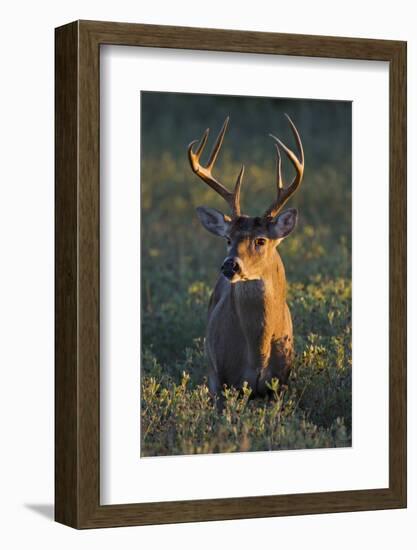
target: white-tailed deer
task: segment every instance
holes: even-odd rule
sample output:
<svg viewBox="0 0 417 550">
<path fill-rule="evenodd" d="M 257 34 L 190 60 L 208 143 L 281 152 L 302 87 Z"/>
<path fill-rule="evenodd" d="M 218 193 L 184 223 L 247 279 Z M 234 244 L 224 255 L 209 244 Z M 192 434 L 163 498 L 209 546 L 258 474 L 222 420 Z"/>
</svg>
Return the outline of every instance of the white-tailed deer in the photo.
<svg viewBox="0 0 417 550">
<path fill-rule="evenodd" d="M 268 392 L 267 383 L 275 377 L 285 384 L 288 378 L 293 354 L 293 335 L 291 315 L 286 300 L 286 280 L 284 266 L 276 248 L 282 240 L 292 232 L 297 222 L 297 210 L 291 208 L 279 214 L 284 205 L 300 186 L 304 170 L 304 153 L 298 130 L 287 115 L 297 145 L 298 157 L 283 143 L 271 134 L 275 142 L 277 165 L 276 185 L 277 189 L 276 199 L 261 217 L 249 217 L 240 213 L 240 195 L 244 166 L 240 171 L 233 192 L 228 191 L 211 173 L 220 150 L 228 123 L 227 117 L 217 138 L 206 167 L 200 164 L 200 158 L 208 138 L 209 130 L 205 132 L 195 151 L 194 146 L 198 140 L 192 142 L 188 148 L 188 155 L 193 172 L 225 199 L 231 209 L 231 217 L 215 209 L 206 207 L 197 208 L 198 216 L 203 226 L 210 232 L 225 239 L 227 244 L 227 253 L 209 303 L 205 346 L 209 369 L 209 390 L 214 395 L 219 395 L 224 384 L 240 389 L 246 380 L 255 395 L 264 395 Z M 295 168 L 296 174 L 290 186 L 284 187 L 282 176 L 280 148 L 284 151 Z"/>
</svg>

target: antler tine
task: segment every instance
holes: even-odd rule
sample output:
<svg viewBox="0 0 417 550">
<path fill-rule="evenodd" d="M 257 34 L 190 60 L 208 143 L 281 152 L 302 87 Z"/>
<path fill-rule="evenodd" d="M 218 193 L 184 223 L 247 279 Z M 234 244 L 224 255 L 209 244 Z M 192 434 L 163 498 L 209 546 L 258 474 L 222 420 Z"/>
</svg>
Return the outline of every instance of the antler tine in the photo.
<svg viewBox="0 0 417 550">
<path fill-rule="evenodd" d="M 287 113 L 284 113 L 286 117 L 289 122 L 292 132 L 295 138 L 300 158 L 300 161 L 303 166 L 304 164 L 304 153 L 301 139 L 298 131 L 295 125 L 292 120 Z"/>
<path fill-rule="evenodd" d="M 282 160 L 279 147 L 276 143 L 275 145 L 274 143 L 277 155 L 276 163 L 277 179 L 277 185 L 278 189 L 282 189 L 283 187 L 282 172 Z"/>
<path fill-rule="evenodd" d="M 234 192 L 231 192 L 222 185 L 212 174 L 212 170 L 220 151 L 229 121 L 229 117 L 227 117 L 224 122 L 222 127 L 217 137 L 206 166 L 200 165 L 200 158 L 208 139 L 209 129 L 205 131 L 195 152 L 193 150 L 193 146 L 200 140 L 195 140 L 188 145 L 188 156 L 192 170 L 197 175 L 215 191 L 227 202 L 231 209 L 234 217 L 240 216 L 240 191 L 244 170 L 243 166 L 235 184 Z"/>
<path fill-rule="evenodd" d="M 291 118 L 286 114 L 288 120 L 297 145 L 298 152 L 300 159 L 278 138 L 272 134 L 268 134 L 274 139 L 277 155 L 277 197 L 265 213 L 264 217 L 275 217 L 289 199 L 296 191 L 301 183 L 304 171 L 304 153 L 300 136 Z M 292 163 L 296 171 L 296 174 L 290 186 L 285 188 L 283 183 L 281 167 L 282 163 L 280 151 L 281 147 Z"/>
<path fill-rule="evenodd" d="M 197 150 L 195 154 L 198 160 L 200 160 L 199 159 L 206 144 L 208 137 L 209 133 L 209 129 L 207 128 L 204 133 L 197 148 Z M 193 144 L 199 141 L 200 140 L 195 140 L 193 143 Z"/>
<path fill-rule="evenodd" d="M 238 176 L 235 186 L 233 195 L 234 197 L 234 202 L 233 207 L 232 209 L 233 217 L 237 217 L 240 216 L 240 195 L 242 182 L 245 169 L 246 168 L 242 165 L 241 169 Z"/>
<path fill-rule="evenodd" d="M 227 116 L 213 146 L 207 166 L 207 169 L 211 170 L 215 163 L 221 147 L 223 142 L 229 121 L 229 116 Z"/>
</svg>

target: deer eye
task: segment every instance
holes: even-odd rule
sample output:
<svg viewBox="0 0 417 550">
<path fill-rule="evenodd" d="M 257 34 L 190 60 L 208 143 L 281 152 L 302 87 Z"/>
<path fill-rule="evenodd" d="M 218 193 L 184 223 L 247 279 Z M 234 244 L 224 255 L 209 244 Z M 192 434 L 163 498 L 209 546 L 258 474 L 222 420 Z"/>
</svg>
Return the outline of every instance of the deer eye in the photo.
<svg viewBox="0 0 417 550">
<path fill-rule="evenodd" d="M 230 246 L 231 245 L 231 241 L 230 238 L 226 238 L 227 245 Z"/>
<path fill-rule="evenodd" d="M 255 245 L 258 246 L 264 246 L 266 243 L 266 239 L 262 238 L 257 238 L 255 241 Z"/>
</svg>

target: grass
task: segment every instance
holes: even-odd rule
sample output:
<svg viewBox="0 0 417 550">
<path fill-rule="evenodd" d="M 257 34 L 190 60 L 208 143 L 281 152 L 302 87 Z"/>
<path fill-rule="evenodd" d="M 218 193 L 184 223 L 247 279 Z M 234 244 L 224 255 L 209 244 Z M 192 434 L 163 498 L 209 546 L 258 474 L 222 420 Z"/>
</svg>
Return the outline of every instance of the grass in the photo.
<svg viewBox="0 0 417 550">
<path fill-rule="evenodd" d="M 296 355 L 288 386 L 282 389 L 276 380 L 271 382 L 272 399 L 253 399 L 247 386 L 240 392 L 233 388 L 225 388 L 225 409 L 219 414 L 211 401 L 206 383 L 206 364 L 203 348 L 208 300 L 225 251 L 223 242 L 203 230 L 195 214 L 195 207 L 202 204 L 226 210 L 214 193 L 192 174 L 186 161 L 185 146 L 195 135 L 195 125 L 205 128 L 206 122 L 191 120 L 184 115 L 180 126 L 176 126 L 174 117 L 186 112 L 187 96 L 164 102 L 156 101 L 161 94 L 142 96 L 142 104 L 147 113 L 142 128 L 142 271 L 141 456 L 335 447 L 351 445 L 351 392 L 352 386 L 351 355 L 350 184 L 350 140 L 346 125 L 350 111 L 344 103 L 336 111 L 332 101 L 327 116 L 324 102 L 301 102 L 299 118 L 306 154 L 306 175 L 301 189 L 290 205 L 299 208 L 300 222 L 294 233 L 279 246 L 286 269 L 288 285 L 288 301 L 293 318 Z M 268 143 L 240 140 L 241 146 L 237 152 L 225 144 L 215 170 L 229 186 L 236 176 L 242 160 L 249 157 L 242 194 L 244 212 L 258 216 L 268 205 L 273 195 L 273 147 Z M 262 129 L 270 122 L 271 114 L 259 99 L 250 113 Z M 316 121 L 320 113 L 324 125 L 337 125 L 332 134 L 318 132 Z M 231 99 L 226 112 L 237 110 L 238 101 Z M 269 106 L 279 119 L 281 111 L 275 102 Z M 213 99 L 205 95 L 205 105 L 213 105 Z M 174 140 L 167 140 L 174 127 L 176 131 Z M 281 134 L 291 144 L 291 138 L 281 129 Z M 242 138 L 243 130 L 238 126 L 235 133 Z"/>
</svg>

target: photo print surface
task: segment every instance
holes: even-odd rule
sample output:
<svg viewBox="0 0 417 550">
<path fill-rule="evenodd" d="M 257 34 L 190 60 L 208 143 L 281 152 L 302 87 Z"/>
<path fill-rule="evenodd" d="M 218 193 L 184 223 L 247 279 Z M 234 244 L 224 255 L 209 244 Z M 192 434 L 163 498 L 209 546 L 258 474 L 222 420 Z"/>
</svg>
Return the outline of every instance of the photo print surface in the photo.
<svg viewBox="0 0 417 550">
<path fill-rule="evenodd" d="M 269 98 L 176 93 L 141 91 L 141 336 L 140 387 L 141 457 L 344 447 L 352 445 L 351 207 L 351 163 L 352 103 L 347 101 Z"/>
</svg>

